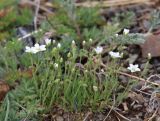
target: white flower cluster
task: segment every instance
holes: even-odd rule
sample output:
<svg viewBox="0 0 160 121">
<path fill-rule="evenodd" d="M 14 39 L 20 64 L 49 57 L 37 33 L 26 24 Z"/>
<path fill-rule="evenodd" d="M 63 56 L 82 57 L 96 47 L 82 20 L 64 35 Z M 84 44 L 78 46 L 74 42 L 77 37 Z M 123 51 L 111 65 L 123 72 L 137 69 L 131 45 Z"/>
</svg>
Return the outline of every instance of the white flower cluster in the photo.
<svg viewBox="0 0 160 121">
<path fill-rule="evenodd" d="M 41 51 L 45 51 L 46 49 L 46 45 L 40 45 L 37 43 L 32 47 L 26 46 L 25 49 L 26 49 L 25 52 L 30 53 L 36 54 L 37 53 Z"/>
<path fill-rule="evenodd" d="M 50 45 L 51 43 L 51 41 L 54 43 L 55 43 L 55 40 L 54 40 L 52 41 L 51 39 L 48 38 L 44 40 L 46 44 L 46 45 L 44 45 L 40 45 L 37 43 L 32 47 L 26 46 L 25 48 L 25 52 L 35 54 L 39 52 L 44 51 L 46 50 L 46 46 L 47 45 Z M 58 47 L 60 48 L 61 44 L 59 42 L 57 46 Z"/>
<path fill-rule="evenodd" d="M 138 68 L 138 65 L 137 64 L 133 65 L 134 64 L 129 64 L 129 66 L 130 67 L 126 68 L 132 72 L 142 71 L 140 70 L 142 69 Z M 112 58 L 121 58 L 123 55 L 123 53 L 110 51 L 109 54 Z M 94 49 L 97 54 L 101 54 L 103 51 L 103 47 L 99 46 L 98 46 L 95 48 Z"/>
</svg>

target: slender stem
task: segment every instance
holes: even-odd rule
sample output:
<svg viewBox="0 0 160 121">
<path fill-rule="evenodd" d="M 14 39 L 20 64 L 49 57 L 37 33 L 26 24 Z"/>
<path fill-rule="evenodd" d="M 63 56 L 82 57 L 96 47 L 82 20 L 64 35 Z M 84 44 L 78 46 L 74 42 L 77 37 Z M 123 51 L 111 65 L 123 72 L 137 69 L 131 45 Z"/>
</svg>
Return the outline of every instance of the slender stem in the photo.
<svg viewBox="0 0 160 121">
<path fill-rule="evenodd" d="M 10 104 L 8 97 L 8 94 L 6 98 L 7 100 L 7 108 L 6 112 L 5 119 L 4 121 L 8 121 L 9 112 Z"/>
</svg>

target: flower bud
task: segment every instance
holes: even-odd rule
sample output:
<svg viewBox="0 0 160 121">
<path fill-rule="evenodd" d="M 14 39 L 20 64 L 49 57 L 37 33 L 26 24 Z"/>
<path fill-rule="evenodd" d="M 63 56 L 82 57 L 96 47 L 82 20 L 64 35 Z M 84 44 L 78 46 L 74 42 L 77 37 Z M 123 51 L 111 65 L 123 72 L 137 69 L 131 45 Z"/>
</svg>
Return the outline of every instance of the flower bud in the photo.
<svg viewBox="0 0 160 121">
<path fill-rule="evenodd" d="M 61 56 L 60 61 L 61 64 L 63 62 L 63 58 Z"/>
<path fill-rule="evenodd" d="M 58 48 L 61 48 L 61 44 L 59 42 L 57 45 Z"/>
<path fill-rule="evenodd" d="M 56 63 L 54 63 L 54 67 L 57 68 L 58 68 L 58 64 Z"/>
<path fill-rule="evenodd" d="M 98 87 L 97 86 L 93 86 L 93 89 L 96 93 L 98 91 Z"/>
<path fill-rule="evenodd" d="M 117 37 L 120 35 L 116 34 L 114 35 Z"/>
<path fill-rule="evenodd" d="M 151 53 L 148 53 L 148 59 L 150 60 L 152 58 Z"/>
<path fill-rule="evenodd" d="M 72 41 L 72 45 L 75 45 L 75 41 L 73 39 Z"/>
<path fill-rule="evenodd" d="M 52 41 L 54 45 L 56 42 L 56 40 L 55 40 Z"/>
<path fill-rule="evenodd" d="M 69 57 L 70 59 L 71 55 L 70 51 L 67 55 L 68 59 Z"/>
<path fill-rule="evenodd" d="M 93 38 L 92 40 L 90 37 L 89 42 L 93 42 Z"/>
<path fill-rule="evenodd" d="M 56 53 L 57 49 L 58 48 L 54 47 L 51 52 L 52 54 Z"/>
<path fill-rule="evenodd" d="M 86 43 L 85 39 L 82 43 L 84 46 Z"/>
</svg>

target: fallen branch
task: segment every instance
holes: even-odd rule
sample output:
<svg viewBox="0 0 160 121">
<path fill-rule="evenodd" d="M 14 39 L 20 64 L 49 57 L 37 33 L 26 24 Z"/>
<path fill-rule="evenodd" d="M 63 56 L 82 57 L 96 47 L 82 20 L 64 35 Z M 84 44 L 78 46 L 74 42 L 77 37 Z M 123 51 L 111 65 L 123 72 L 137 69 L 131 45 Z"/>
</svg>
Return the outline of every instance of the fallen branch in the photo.
<svg viewBox="0 0 160 121">
<path fill-rule="evenodd" d="M 131 120 L 121 114 L 117 111 L 113 109 L 113 111 L 119 115 L 119 116 L 127 121 L 131 121 Z"/>
<path fill-rule="evenodd" d="M 110 109 L 110 110 L 107 115 L 104 119 L 103 121 L 106 121 L 108 117 L 114 108 L 116 100 L 115 102 L 115 94 L 112 96 L 114 96 L 113 100 L 113 104 Z"/>
<path fill-rule="evenodd" d="M 35 2 L 27 0 L 22 0 L 20 3 L 20 5 L 24 5 L 28 4 L 32 6 L 37 6 L 35 3 Z M 54 14 L 52 11 L 45 7 L 40 5 L 39 8 L 41 10 L 46 12 L 50 14 Z"/>
<path fill-rule="evenodd" d="M 114 108 L 112 109 L 117 115 L 118 113 L 118 116 L 126 120 L 127 121 L 131 121 L 131 120 L 121 114 Z M 112 106 L 108 105 L 109 108 L 112 108 Z"/>
<path fill-rule="evenodd" d="M 108 0 L 100 2 L 96 1 L 91 1 L 93 2 L 89 1 L 88 1 L 80 3 L 76 3 L 76 6 L 89 7 L 94 7 L 98 6 L 105 7 L 120 6 L 124 5 L 137 4 L 149 4 L 150 5 L 154 3 L 149 0 L 112 0 L 106 1 Z"/>
<path fill-rule="evenodd" d="M 126 76 L 131 78 L 134 79 L 145 82 L 146 83 L 148 83 L 153 85 L 158 86 L 160 87 L 160 84 L 153 82 L 152 83 L 149 79 L 153 77 L 150 77 L 146 80 L 144 79 L 130 74 L 122 72 L 118 71 L 120 72 L 117 72 L 118 74 Z M 105 68 L 107 68 L 105 64 L 101 63 L 101 67 L 102 66 Z"/>
<path fill-rule="evenodd" d="M 18 38 L 18 41 L 20 41 L 33 35 L 39 33 L 37 32 L 42 32 L 42 29 L 38 29 L 40 30 L 37 30 L 26 35 L 22 37 Z"/>
<path fill-rule="evenodd" d="M 148 121 L 152 121 L 155 116 L 156 118 L 156 114 L 157 114 L 159 108 L 157 108 L 153 114 L 148 120 Z"/>
<path fill-rule="evenodd" d="M 148 79 L 146 80 L 142 78 L 136 76 L 126 73 L 122 72 L 118 72 L 118 74 L 119 74 L 130 77 L 131 78 L 145 82 L 146 82 L 153 85 L 158 86 L 160 87 L 160 84 L 153 82 L 149 81 Z"/>
<path fill-rule="evenodd" d="M 35 9 L 34 22 L 34 27 L 36 31 L 37 29 L 37 21 L 39 10 L 40 4 L 40 0 L 35 0 L 36 7 L 35 5 L 36 8 Z"/>
<path fill-rule="evenodd" d="M 91 112 L 88 112 L 86 116 L 83 120 L 83 121 L 87 121 L 88 118 L 91 114 Z"/>
</svg>

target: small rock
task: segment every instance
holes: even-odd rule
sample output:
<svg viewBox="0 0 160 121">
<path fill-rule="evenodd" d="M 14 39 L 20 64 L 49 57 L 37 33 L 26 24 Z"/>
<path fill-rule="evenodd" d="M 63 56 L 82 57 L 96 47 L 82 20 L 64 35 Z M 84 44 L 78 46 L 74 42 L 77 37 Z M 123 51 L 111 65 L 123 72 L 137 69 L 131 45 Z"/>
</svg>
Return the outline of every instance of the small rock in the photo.
<svg viewBox="0 0 160 121">
<path fill-rule="evenodd" d="M 156 35 L 151 34 L 147 35 L 145 43 L 141 45 L 142 52 L 142 56 L 147 58 L 148 57 L 148 53 L 150 53 L 152 57 L 159 57 L 160 55 L 160 40 L 159 42 L 160 38 L 160 35 Z"/>
<path fill-rule="evenodd" d="M 68 118 L 68 114 L 66 113 L 63 114 L 64 119 L 67 119 Z"/>
<path fill-rule="evenodd" d="M 143 58 L 144 59 L 140 58 L 142 60 L 139 60 L 143 63 L 146 63 L 148 60 L 149 59 Z"/>
<path fill-rule="evenodd" d="M 158 73 L 160 73 L 160 67 L 158 67 L 157 70 Z"/>
<path fill-rule="evenodd" d="M 57 116 L 56 119 L 56 121 L 64 121 L 64 118 L 60 116 Z"/>
<path fill-rule="evenodd" d="M 128 82 L 128 81 L 127 77 L 126 77 L 122 75 L 120 75 L 119 78 L 120 82 L 124 83 L 122 84 L 127 84 Z"/>
<path fill-rule="evenodd" d="M 104 115 L 100 114 L 99 113 L 98 117 L 100 121 L 104 119 Z"/>
<path fill-rule="evenodd" d="M 157 116 L 155 121 L 160 121 L 160 117 Z"/>
<path fill-rule="evenodd" d="M 134 55 L 130 55 L 129 59 L 129 63 L 133 63 L 137 60 L 138 56 L 138 54 L 132 54 Z"/>
<path fill-rule="evenodd" d="M 144 121 L 142 119 L 136 118 L 131 118 L 131 121 Z"/>
</svg>

